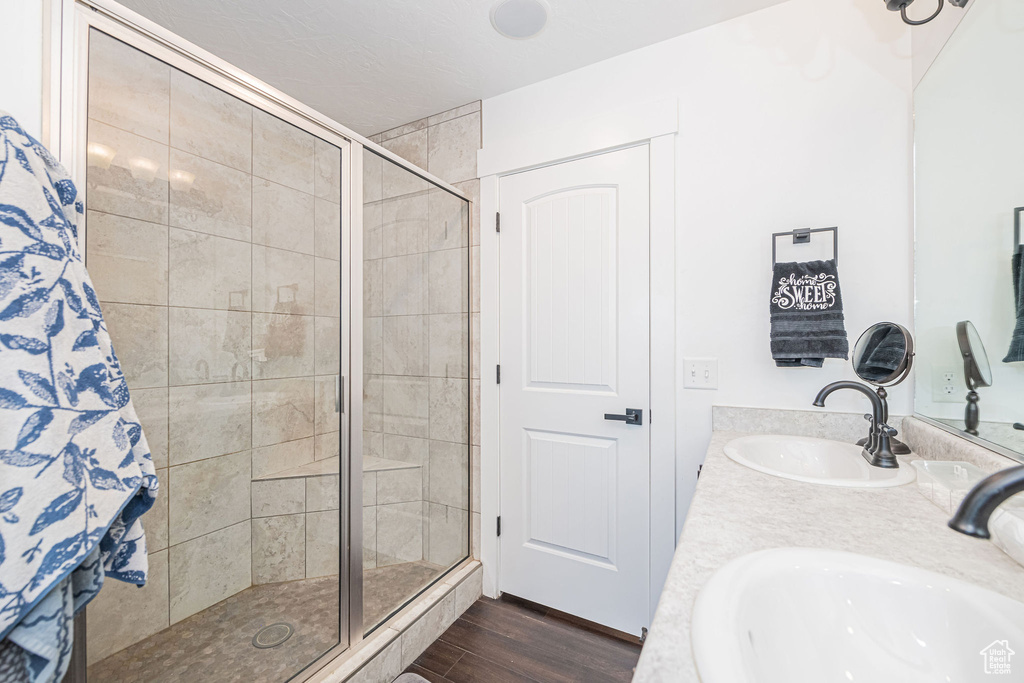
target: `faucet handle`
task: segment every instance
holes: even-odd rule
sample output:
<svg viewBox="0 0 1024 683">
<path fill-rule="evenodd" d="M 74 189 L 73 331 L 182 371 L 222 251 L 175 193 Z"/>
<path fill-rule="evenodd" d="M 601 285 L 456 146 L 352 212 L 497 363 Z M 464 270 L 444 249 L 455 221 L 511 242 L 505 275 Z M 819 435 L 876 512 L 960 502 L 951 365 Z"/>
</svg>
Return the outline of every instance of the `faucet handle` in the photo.
<svg viewBox="0 0 1024 683">
<path fill-rule="evenodd" d="M 899 464 L 891 448 L 891 439 L 897 432 L 895 429 L 885 424 L 878 425 L 878 437 L 875 450 L 869 453 L 870 456 L 869 461 L 873 466 L 885 468 L 898 468 Z"/>
</svg>

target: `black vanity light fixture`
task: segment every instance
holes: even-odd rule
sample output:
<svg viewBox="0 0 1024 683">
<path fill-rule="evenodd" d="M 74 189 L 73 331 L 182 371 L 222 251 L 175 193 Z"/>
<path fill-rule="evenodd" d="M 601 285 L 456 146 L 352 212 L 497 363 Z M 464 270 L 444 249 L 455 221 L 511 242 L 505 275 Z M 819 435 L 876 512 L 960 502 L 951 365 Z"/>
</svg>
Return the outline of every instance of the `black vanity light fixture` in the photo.
<svg viewBox="0 0 1024 683">
<path fill-rule="evenodd" d="M 936 18 L 942 10 L 944 6 L 944 0 L 938 0 L 938 7 L 932 15 L 922 20 L 914 20 L 909 17 L 907 13 L 907 7 L 912 4 L 915 0 L 885 0 L 888 9 L 892 11 L 899 11 L 904 22 L 910 25 L 915 26 L 925 24 Z M 949 0 L 950 3 L 956 7 L 963 8 L 968 4 L 969 0 Z"/>
</svg>

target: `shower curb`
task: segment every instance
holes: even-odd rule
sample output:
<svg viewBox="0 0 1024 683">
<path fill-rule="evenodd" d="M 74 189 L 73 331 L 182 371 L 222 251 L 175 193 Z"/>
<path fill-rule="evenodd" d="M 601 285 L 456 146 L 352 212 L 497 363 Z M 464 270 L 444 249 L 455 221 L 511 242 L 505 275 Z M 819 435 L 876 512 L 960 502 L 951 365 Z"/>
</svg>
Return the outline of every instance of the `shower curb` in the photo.
<svg viewBox="0 0 1024 683">
<path fill-rule="evenodd" d="M 407 667 L 482 595 L 482 565 L 479 560 L 467 560 L 448 577 L 387 621 L 360 643 L 328 663 L 309 679 L 307 683 L 391 683 Z"/>
</svg>

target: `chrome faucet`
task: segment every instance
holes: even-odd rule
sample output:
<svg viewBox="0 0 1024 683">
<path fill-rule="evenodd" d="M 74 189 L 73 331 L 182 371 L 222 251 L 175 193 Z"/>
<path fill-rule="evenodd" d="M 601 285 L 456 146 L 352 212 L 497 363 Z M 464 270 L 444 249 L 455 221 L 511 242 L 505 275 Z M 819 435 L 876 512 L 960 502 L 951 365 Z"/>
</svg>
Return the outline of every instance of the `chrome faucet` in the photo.
<svg viewBox="0 0 1024 683">
<path fill-rule="evenodd" d="M 885 408 L 881 399 L 876 392 L 866 385 L 857 382 L 847 381 L 838 381 L 828 385 L 819 392 L 813 404 L 817 407 L 824 407 L 826 398 L 835 391 L 845 389 L 855 390 L 864 394 L 871 401 L 872 411 L 870 417 L 870 431 L 869 436 L 862 452 L 862 456 L 873 466 L 883 468 L 898 468 L 899 464 L 891 448 L 891 439 L 897 434 L 896 430 L 883 423 Z"/>
<path fill-rule="evenodd" d="M 1016 466 L 998 472 L 989 476 L 980 482 L 967 494 L 954 516 L 948 522 L 949 527 L 964 534 L 984 539 L 990 538 L 988 522 L 995 509 L 1013 495 L 1024 492 L 1024 466 Z"/>
</svg>

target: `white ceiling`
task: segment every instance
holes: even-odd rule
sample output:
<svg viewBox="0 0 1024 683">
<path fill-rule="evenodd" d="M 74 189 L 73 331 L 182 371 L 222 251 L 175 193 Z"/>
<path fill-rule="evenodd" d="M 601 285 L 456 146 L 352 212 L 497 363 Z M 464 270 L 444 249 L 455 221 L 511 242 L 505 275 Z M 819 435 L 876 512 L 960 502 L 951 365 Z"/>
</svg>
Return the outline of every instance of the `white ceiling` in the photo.
<svg viewBox="0 0 1024 683">
<path fill-rule="evenodd" d="M 368 135 L 479 99 L 486 98 L 697 29 L 779 3 L 785 0 L 550 0 L 552 15 L 544 32 L 532 39 L 517 42 L 500 36 L 490 25 L 489 12 L 494 0 L 120 0 L 123 4 L 358 132 Z"/>
</svg>

